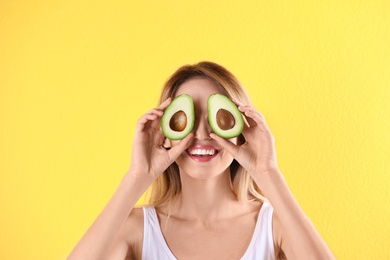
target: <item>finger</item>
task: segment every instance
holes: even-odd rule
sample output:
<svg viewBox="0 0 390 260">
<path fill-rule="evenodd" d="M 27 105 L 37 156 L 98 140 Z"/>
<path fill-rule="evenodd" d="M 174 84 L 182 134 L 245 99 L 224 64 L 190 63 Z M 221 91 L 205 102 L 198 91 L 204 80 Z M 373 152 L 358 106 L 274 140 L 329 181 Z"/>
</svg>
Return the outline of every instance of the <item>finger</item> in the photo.
<svg viewBox="0 0 390 260">
<path fill-rule="evenodd" d="M 248 130 L 246 129 L 250 128 L 250 125 L 247 118 L 243 113 L 242 116 L 244 121 L 244 125 L 243 130 Z"/>
<path fill-rule="evenodd" d="M 161 117 L 163 114 L 163 110 L 168 106 L 172 99 L 172 98 L 168 97 L 170 98 L 166 99 L 163 103 L 162 102 L 158 108 L 154 108 L 150 110 L 139 119 L 137 123 L 137 129 L 142 131 L 145 127 L 145 125 L 149 123 L 149 121 L 153 121 L 159 117 Z M 152 127 L 157 128 L 159 128 L 160 119 L 156 123 L 155 121 L 153 125 L 152 123 Z"/>
<path fill-rule="evenodd" d="M 264 117 L 260 116 L 260 114 L 259 113 L 252 110 L 247 110 L 245 111 L 244 112 L 245 116 L 249 117 L 248 118 L 248 123 L 255 122 L 257 126 L 258 125 L 261 130 L 265 131 L 269 131 L 269 129 L 265 121 Z"/>
<path fill-rule="evenodd" d="M 169 105 L 172 100 L 172 98 L 170 97 L 167 99 L 156 108 L 155 108 L 147 112 L 150 113 L 158 115 L 159 118 L 156 120 L 152 122 L 151 127 L 155 129 L 159 129 L 160 127 L 160 125 L 161 119 L 164 113 L 164 111 L 168 105 Z"/>
<path fill-rule="evenodd" d="M 257 110 L 253 107 L 249 106 L 241 106 L 240 105 L 239 110 L 243 112 L 247 111 L 251 111 L 252 113 L 256 114 L 265 121 L 265 117 Z"/>
<path fill-rule="evenodd" d="M 250 106 L 240 106 L 239 109 L 245 116 L 251 126 L 257 125 L 263 132 L 270 132 L 270 130 L 267 124 L 264 116 L 258 111 L 254 108 Z M 245 132 L 244 135 L 245 137 Z"/>
<path fill-rule="evenodd" d="M 240 101 L 236 100 L 238 99 L 232 98 L 231 100 L 238 106 L 244 106 L 244 104 Z"/>
<path fill-rule="evenodd" d="M 158 110 L 163 110 L 161 111 L 165 110 L 165 108 L 169 105 L 172 100 L 172 98 L 170 97 L 168 98 L 157 107 Z"/>
<path fill-rule="evenodd" d="M 155 129 L 160 129 L 160 123 L 162 118 L 163 112 L 158 110 L 152 112 L 155 112 L 155 115 L 157 115 L 157 116 L 156 120 L 155 120 L 151 123 L 151 127 Z"/>
<path fill-rule="evenodd" d="M 137 125 L 136 127 L 137 131 L 142 131 L 146 128 L 150 127 L 150 123 L 152 122 L 152 123 L 159 117 L 158 114 L 154 114 L 150 113 L 152 114 L 146 114 L 144 115 L 138 120 Z"/>
<path fill-rule="evenodd" d="M 231 142 L 213 133 L 210 133 L 210 137 L 217 141 L 220 146 L 227 151 L 235 158 L 237 157 L 239 147 Z"/>
<path fill-rule="evenodd" d="M 243 115 L 244 119 L 246 120 L 247 126 L 246 128 L 244 126 L 244 129 L 246 129 L 251 127 L 257 125 L 257 124 L 252 118 L 247 116 L 246 114 L 248 110 L 249 107 L 240 106 L 239 109 Z"/>
<path fill-rule="evenodd" d="M 259 124 L 254 120 L 253 119 L 253 118 L 249 116 L 249 112 L 247 111 L 243 112 L 243 113 L 248 123 L 249 127 L 253 127 L 257 125 Z"/>
<path fill-rule="evenodd" d="M 145 114 L 155 114 L 161 116 L 163 115 L 163 111 L 158 109 L 159 108 L 154 108 L 150 110 Z"/>
<path fill-rule="evenodd" d="M 236 104 L 238 109 L 242 112 L 240 109 L 240 107 L 245 107 L 245 106 L 242 102 L 237 100 L 238 99 L 232 98 L 231 100 Z M 244 116 L 246 115 L 243 115 L 244 123 L 244 129 L 248 129 L 250 126 L 250 124 L 248 122 L 246 117 Z"/>
<path fill-rule="evenodd" d="M 151 119 L 151 125 L 150 127 L 157 129 L 159 128 L 160 118 L 162 117 L 163 113 L 163 111 L 156 109 L 158 108 L 154 108 L 150 110 L 143 116 L 147 119 Z M 157 119 L 159 120 L 156 120 Z"/>
<path fill-rule="evenodd" d="M 150 114 L 146 114 L 144 115 L 138 120 L 138 124 L 142 127 L 146 124 L 151 120 L 153 120 L 157 118 L 157 116 L 155 115 Z"/>
<path fill-rule="evenodd" d="M 240 107 L 244 107 L 245 105 L 241 102 L 234 98 L 230 99 L 236 104 L 238 109 L 242 112 L 240 109 Z M 244 123 L 244 129 L 247 128 L 251 127 L 250 126 L 248 122 L 246 117 L 244 116 L 243 115 Z"/>
<path fill-rule="evenodd" d="M 176 145 L 171 148 L 168 152 L 170 158 L 172 163 L 180 154 L 181 154 L 188 148 L 192 139 L 194 135 L 194 133 L 191 133 L 188 135 L 183 139 Z"/>
<path fill-rule="evenodd" d="M 154 138 L 156 146 L 160 148 L 160 147 L 164 147 L 164 142 L 166 138 L 165 138 L 164 134 L 160 131 L 158 131 L 155 136 L 155 140 Z"/>
</svg>

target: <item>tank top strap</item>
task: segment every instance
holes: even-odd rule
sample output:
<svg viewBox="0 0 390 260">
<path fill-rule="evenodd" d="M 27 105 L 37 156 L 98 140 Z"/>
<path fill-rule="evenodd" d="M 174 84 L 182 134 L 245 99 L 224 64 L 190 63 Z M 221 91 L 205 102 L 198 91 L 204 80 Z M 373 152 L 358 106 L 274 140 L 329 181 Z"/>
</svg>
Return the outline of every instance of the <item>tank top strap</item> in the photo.
<svg viewBox="0 0 390 260">
<path fill-rule="evenodd" d="M 256 259 L 271 260 L 275 259 L 273 236 L 272 222 L 273 214 L 273 208 L 268 201 L 264 201 L 259 212 L 254 232 L 249 247 L 244 255 L 240 260 L 252 260 Z"/>
<path fill-rule="evenodd" d="M 167 245 L 161 230 L 159 222 L 156 211 L 154 207 L 143 207 L 144 215 L 144 233 L 142 255 L 142 260 L 151 260 L 155 259 L 164 260 L 177 260 L 174 256 Z"/>
</svg>

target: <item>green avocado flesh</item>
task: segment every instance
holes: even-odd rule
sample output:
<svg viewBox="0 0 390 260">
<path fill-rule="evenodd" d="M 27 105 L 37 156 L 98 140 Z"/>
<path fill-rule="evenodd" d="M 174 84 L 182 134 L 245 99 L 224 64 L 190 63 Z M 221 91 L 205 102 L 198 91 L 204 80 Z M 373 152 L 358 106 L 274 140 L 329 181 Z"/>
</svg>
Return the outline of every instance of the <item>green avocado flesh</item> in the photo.
<svg viewBox="0 0 390 260">
<path fill-rule="evenodd" d="M 163 133 L 168 139 L 173 140 L 180 140 L 184 138 L 192 131 L 194 124 L 195 116 L 194 109 L 194 105 L 192 97 L 186 94 L 182 94 L 174 98 L 165 110 L 161 120 L 161 129 Z"/>
<path fill-rule="evenodd" d="M 227 139 L 236 137 L 240 135 L 243 129 L 244 123 L 242 115 L 235 104 L 226 96 L 221 94 L 214 94 L 208 97 L 208 120 L 211 127 L 215 134 L 219 136 Z"/>
</svg>

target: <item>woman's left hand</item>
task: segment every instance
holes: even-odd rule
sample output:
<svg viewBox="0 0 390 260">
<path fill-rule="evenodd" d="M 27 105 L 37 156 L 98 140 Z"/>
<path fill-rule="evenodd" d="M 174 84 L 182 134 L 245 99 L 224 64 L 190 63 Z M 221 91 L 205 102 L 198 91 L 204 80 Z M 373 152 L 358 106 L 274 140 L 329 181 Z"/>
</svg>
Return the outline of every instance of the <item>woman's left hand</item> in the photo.
<svg viewBox="0 0 390 260">
<path fill-rule="evenodd" d="M 232 99 L 244 116 L 244 121 L 246 121 L 242 133 L 246 141 L 241 145 L 236 145 L 226 139 L 220 137 L 213 133 L 209 135 L 214 139 L 236 159 L 240 165 L 242 165 L 252 176 L 265 174 L 270 171 L 276 170 L 278 169 L 276 156 L 275 141 L 271 132 L 266 123 L 264 116 L 257 110 L 250 106 L 246 106 L 234 99 Z"/>
</svg>

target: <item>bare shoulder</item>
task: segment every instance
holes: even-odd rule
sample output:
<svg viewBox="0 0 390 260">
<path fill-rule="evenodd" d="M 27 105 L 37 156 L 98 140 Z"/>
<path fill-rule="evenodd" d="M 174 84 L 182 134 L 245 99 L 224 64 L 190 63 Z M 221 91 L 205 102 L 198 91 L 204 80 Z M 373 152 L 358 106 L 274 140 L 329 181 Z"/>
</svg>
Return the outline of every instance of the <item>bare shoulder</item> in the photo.
<svg viewBox="0 0 390 260">
<path fill-rule="evenodd" d="M 136 257 L 134 258 L 137 259 L 141 259 L 142 253 L 142 248 L 144 233 L 144 217 L 143 208 L 141 207 L 137 207 L 133 209 L 128 218 L 125 225 L 127 230 L 129 248 Z"/>
<path fill-rule="evenodd" d="M 126 221 L 126 225 L 129 226 L 134 234 L 139 234 L 143 236 L 143 227 L 144 217 L 143 208 L 141 207 L 135 207 L 131 212 L 128 217 Z"/>
<path fill-rule="evenodd" d="M 141 259 L 142 255 L 143 228 L 143 208 L 133 208 L 130 214 L 122 224 L 119 232 L 113 244 L 112 248 L 109 253 L 105 259 Z"/>
<path fill-rule="evenodd" d="M 121 228 L 120 233 L 118 239 L 126 242 L 128 248 L 127 255 L 126 259 L 141 259 L 142 255 L 143 231 L 144 221 L 143 212 L 143 208 L 139 207 L 135 207 L 131 212 L 123 224 Z"/>
</svg>

